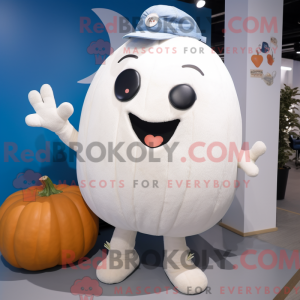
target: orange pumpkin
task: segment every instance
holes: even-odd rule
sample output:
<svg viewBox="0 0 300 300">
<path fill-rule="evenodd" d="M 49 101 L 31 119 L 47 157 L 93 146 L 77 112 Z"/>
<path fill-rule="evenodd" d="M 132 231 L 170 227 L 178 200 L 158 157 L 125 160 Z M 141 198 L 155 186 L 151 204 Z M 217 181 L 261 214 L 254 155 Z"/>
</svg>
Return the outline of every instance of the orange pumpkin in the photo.
<svg viewBox="0 0 300 300">
<path fill-rule="evenodd" d="M 16 192 L 7 198 L 0 208 L 0 251 L 5 259 L 12 265 L 18 268 L 22 268 L 33 271 L 41 270 L 66 263 L 63 255 L 69 257 L 74 262 L 83 257 L 92 249 L 96 242 L 98 234 L 99 223 L 99 219 L 89 208 L 84 201 L 81 194 L 78 186 L 69 186 L 64 184 L 58 185 L 54 185 L 48 176 L 44 176 L 39 179 L 44 186 L 39 186 L 31 187 L 26 190 Z"/>
</svg>

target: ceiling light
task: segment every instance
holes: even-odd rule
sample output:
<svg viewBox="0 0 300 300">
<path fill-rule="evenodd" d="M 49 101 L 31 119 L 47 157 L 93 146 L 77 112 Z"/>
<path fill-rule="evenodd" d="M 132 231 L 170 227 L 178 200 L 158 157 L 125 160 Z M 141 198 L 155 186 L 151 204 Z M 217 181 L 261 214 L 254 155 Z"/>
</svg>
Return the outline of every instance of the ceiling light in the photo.
<svg viewBox="0 0 300 300">
<path fill-rule="evenodd" d="M 281 66 L 281 68 L 282 70 L 291 71 L 292 69 L 293 68 Z"/>
<path fill-rule="evenodd" d="M 298 54 L 300 54 L 300 51 L 295 52 Z"/>
<path fill-rule="evenodd" d="M 196 0 L 196 5 L 198 8 L 201 8 L 205 6 L 206 2 L 207 1 L 201 0 L 197 0 L 199 1 Z"/>
</svg>

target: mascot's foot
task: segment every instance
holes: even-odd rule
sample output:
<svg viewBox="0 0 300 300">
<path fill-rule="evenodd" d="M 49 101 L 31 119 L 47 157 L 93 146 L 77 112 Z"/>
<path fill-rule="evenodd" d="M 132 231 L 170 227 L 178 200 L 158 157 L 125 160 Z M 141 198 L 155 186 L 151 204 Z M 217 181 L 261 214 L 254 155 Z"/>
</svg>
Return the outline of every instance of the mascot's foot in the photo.
<svg viewBox="0 0 300 300">
<path fill-rule="evenodd" d="M 133 273 L 138 267 L 140 262 L 138 254 L 135 250 L 130 251 L 130 253 L 122 254 L 117 250 L 110 250 L 107 256 L 98 266 L 96 273 L 98 279 L 102 282 L 107 284 L 111 284 L 120 283 Z"/>
<path fill-rule="evenodd" d="M 96 273 L 97 276 L 100 281 L 107 284 L 113 284 L 118 283 L 124 280 L 138 268 L 140 261 L 138 254 L 134 248 L 135 244 L 136 232 L 115 228 L 115 230 L 110 243 L 105 246 L 110 250 L 107 256 L 98 266 Z"/>
<path fill-rule="evenodd" d="M 164 262 L 164 269 L 166 274 L 171 282 L 175 287 L 178 291 L 184 294 L 199 294 L 203 292 L 207 288 L 208 282 L 206 275 L 199 268 L 195 266 L 191 259 L 189 259 L 189 248 L 186 246 L 184 238 L 176 238 L 164 237 L 165 246 L 166 250 Z M 173 239 L 184 239 L 184 245 L 182 240 L 180 243 L 173 243 Z M 174 250 L 170 250 L 171 244 Z M 173 251 L 177 251 L 175 255 L 171 255 L 175 252 Z"/>
<path fill-rule="evenodd" d="M 197 267 L 193 264 L 194 263 L 190 261 L 186 263 L 191 265 L 189 266 L 194 268 L 192 269 L 187 269 L 185 265 L 183 266 L 178 263 L 175 263 L 179 269 L 175 269 L 167 263 L 167 268 L 165 268 L 165 272 L 171 282 L 176 288 L 179 291 L 184 294 L 199 294 L 203 292 L 207 288 L 208 282 L 206 275 Z"/>
</svg>

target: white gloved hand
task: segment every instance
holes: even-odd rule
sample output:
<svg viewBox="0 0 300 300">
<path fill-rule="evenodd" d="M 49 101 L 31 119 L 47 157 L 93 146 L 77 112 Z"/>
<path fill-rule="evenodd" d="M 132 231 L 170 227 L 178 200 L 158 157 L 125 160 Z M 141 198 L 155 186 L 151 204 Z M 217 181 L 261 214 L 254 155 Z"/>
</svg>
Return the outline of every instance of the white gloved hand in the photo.
<svg viewBox="0 0 300 300">
<path fill-rule="evenodd" d="M 72 115 L 74 110 L 72 105 L 69 103 L 62 103 L 57 109 L 52 89 L 49 84 L 44 84 L 41 88 L 40 93 L 34 90 L 29 93 L 28 97 L 30 102 L 32 106 L 37 113 L 29 115 L 25 118 L 26 125 L 33 127 L 42 127 L 50 130 L 56 133 L 63 142 L 74 150 L 77 151 L 76 143 L 78 139 L 78 133 L 68 120 L 71 115 Z"/>
<path fill-rule="evenodd" d="M 247 162 L 246 159 L 246 155 L 243 155 L 242 159 L 241 160 L 238 164 L 238 167 L 242 169 L 248 176 L 254 177 L 258 175 L 259 171 L 259 169 L 255 163 L 258 158 L 266 152 L 266 146 L 263 142 L 259 141 L 253 145 L 253 146 L 250 151 L 250 161 Z"/>
<path fill-rule="evenodd" d="M 29 93 L 28 97 L 30 102 L 36 113 L 29 115 L 25 118 L 26 125 L 33 127 L 43 127 L 52 131 L 58 134 L 69 126 L 68 118 L 72 115 L 74 110 L 72 105 L 69 103 L 62 103 L 57 109 L 52 89 L 49 84 L 44 84 L 41 88 L 40 93 L 34 90 Z"/>
</svg>

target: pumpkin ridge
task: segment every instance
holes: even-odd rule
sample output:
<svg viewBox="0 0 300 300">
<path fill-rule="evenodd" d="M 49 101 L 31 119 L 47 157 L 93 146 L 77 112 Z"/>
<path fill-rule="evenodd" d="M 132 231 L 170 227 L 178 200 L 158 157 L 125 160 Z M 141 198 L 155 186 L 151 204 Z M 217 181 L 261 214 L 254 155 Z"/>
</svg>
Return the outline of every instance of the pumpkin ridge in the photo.
<svg viewBox="0 0 300 300">
<path fill-rule="evenodd" d="M 93 236 L 93 240 L 92 238 L 90 245 L 91 243 L 91 249 L 90 247 L 89 251 L 94 247 L 96 243 L 98 238 L 99 228 L 99 220 L 98 216 L 95 215 L 89 207 L 86 202 L 84 202 L 87 208 L 89 214 L 91 215 L 90 222 L 92 225 L 92 229 L 94 233 Z"/>
<path fill-rule="evenodd" d="M 78 189 L 78 193 L 77 191 L 67 191 L 68 194 L 70 194 L 78 196 L 83 198 L 81 193 Z"/>
<path fill-rule="evenodd" d="M 16 262 L 17 262 L 18 266 L 21 267 L 21 266 L 18 261 L 15 251 L 15 239 L 16 231 L 15 229 L 13 233 L 13 239 L 12 237 L 13 243 L 13 249 L 12 253 Z M 16 230 L 18 225 L 20 218 L 21 214 L 22 214 L 25 207 L 27 207 L 27 205 L 24 205 L 22 210 L 21 211 L 19 215 L 19 217 L 16 223 L 16 228 L 15 226 Z M 19 206 L 19 203 L 15 202 L 12 204 L 16 204 L 13 206 Z M 9 206 L 10 210 L 14 209 L 13 208 L 12 205 Z M 8 212 L 8 208 L 4 213 L 3 215 Z M 2 244 L 4 244 L 3 242 L 2 240 Z M 1 222 L 0 224 L 1 226 Z"/>
<path fill-rule="evenodd" d="M 37 242 L 39 235 L 40 230 L 40 226 L 42 218 L 42 207 L 43 203 L 40 203 L 39 207 L 40 209 L 39 223 L 37 235 L 37 239 L 35 245 L 35 249 L 34 262 L 35 266 L 37 263 L 36 258 L 37 246 L 38 242 Z M 33 205 L 32 208 L 33 210 Z"/>
<path fill-rule="evenodd" d="M 81 221 L 83 232 L 84 247 L 83 252 L 80 258 L 87 254 L 90 250 L 94 247 L 98 237 L 99 225 L 99 219 L 92 211 L 83 198 L 78 186 L 78 195 L 81 199 L 78 202 L 79 205 L 77 207 L 77 201 L 72 198 L 69 197 L 73 203 L 77 208 Z M 88 221 L 88 225 L 90 226 L 93 233 L 91 236 L 88 234 L 86 235 L 85 233 L 87 229 L 85 225 L 86 221 Z M 91 216 L 90 218 L 86 218 L 86 216 L 79 211 L 80 207 L 82 207 L 81 209 L 86 211 L 87 215 Z M 67 193 L 70 194 L 72 193 Z"/>
<path fill-rule="evenodd" d="M 76 208 L 78 212 L 79 217 L 80 215 L 81 224 L 83 235 L 83 239 L 84 245 L 81 255 L 78 257 L 81 258 L 85 255 L 86 242 L 87 243 L 85 234 L 84 229 L 82 217 L 82 215 L 81 215 L 79 210 L 77 206 L 73 201 L 72 198 L 71 198 L 66 195 L 72 203 Z"/>
<path fill-rule="evenodd" d="M 63 193 L 59 194 L 60 198 L 63 197 L 66 199 L 60 199 L 59 201 L 66 201 L 66 200 L 70 202 L 68 203 L 71 203 L 71 206 L 76 207 L 76 209 L 78 213 L 79 217 L 80 215 L 80 220 L 81 220 L 81 216 L 76 206 L 72 200 L 68 196 L 66 193 Z M 75 262 L 81 257 L 78 257 L 78 253 L 75 257 L 74 262 Z M 58 222 L 58 226 L 60 231 L 60 235 L 61 234 L 60 225 L 59 221 Z M 83 225 L 81 221 L 81 226 L 83 227 Z M 63 249 L 61 248 L 61 254 Z M 53 201 L 54 206 L 55 206 L 54 201 Z M 57 220 L 59 220 L 59 219 L 57 216 Z M 54 194 L 54 198 L 56 198 L 55 196 Z M 68 250 L 70 249 L 66 249 L 64 250 Z M 56 200 L 55 203 L 57 201 L 59 200 Z M 62 236 L 62 235 L 59 236 L 63 237 Z M 85 246 L 81 247 L 84 248 L 84 247 Z M 61 246 L 62 247 L 62 243 Z"/>
<path fill-rule="evenodd" d="M 59 227 L 57 217 L 55 209 L 54 211 L 54 206 L 51 200 L 51 198 L 45 197 L 47 201 L 43 202 L 42 205 L 42 220 L 47 214 L 47 212 L 50 213 L 50 218 L 52 222 L 49 224 L 54 224 L 56 221 L 57 226 L 55 227 Z M 51 263 L 50 265 L 51 257 L 50 260 L 47 260 L 47 268 L 50 268 L 58 265 L 59 263 L 59 259 L 61 255 L 60 251 L 58 250 L 58 256 L 54 256 L 53 252 L 51 252 L 51 256 L 56 258 L 55 259 L 55 263 L 52 265 Z M 49 232 L 49 238 L 48 242 L 51 243 L 52 240 L 53 241 L 53 237 L 51 233 L 51 227 Z M 59 247 L 58 249 L 61 249 L 60 230 L 59 233 L 59 238 L 55 241 L 58 241 L 59 245 Z M 45 210 L 45 207 L 43 207 L 47 204 L 49 204 L 49 211 Z M 44 239 L 43 238 L 43 235 L 41 235 L 40 240 Z M 37 245 L 39 246 L 39 239 Z M 38 227 L 41 228 L 43 227 Z M 45 213 L 46 211 L 46 215 Z"/>
<path fill-rule="evenodd" d="M 26 207 L 29 211 L 29 217 L 34 208 L 36 210 L 37 205 L 32 205 L 30 206 L 26 205 L 22 211 L 22 212 L 19 217 L 18 220 L 16 228 L 17 228 L 21 218 L 20 217 L 23 212 Z M 34 257 L 33 261 L 33 265 L 36 265 L 36 255 L 32 256 Z M 18 264 L 22 267 L 20 268 L 24 268 L 20 262 L 18 261 L 17 257 L 16 257 Z M 36 250 L 37 246 L 37 243 L 35 243 L 35 254 L 37 250 L 37 248 Z M 41 221 L 41 215 L 39 218 L 39 226 Z M 15 234 L 14 237 L 14 245 L 16 244 L 15 241 Z M 39 227 L 38 225 L 38 233 L 40 229 L 40 226 Z M 39 207 L 43 204 L 39 203 L 40 204 Z M 41 214 L 41 210 L 40 208 L 40 212 Z M 15 232 L 16 234 L 16 231 Z"/>
<path fill-rule="evenodd" d="M 21 201 L 25 203 L 26 203 L 26 205 L 30 202 L 26 202 L 22 201 L 25 199 L 21 198 L 23 199 L 17 199 L 14 201 L 13 201 L 10 203 L 9 204 L 6 208 L 5 211 L 2 205 L 5 203 L 3 203 L 0 207 L 0 222 L 3 216 L 11 206 L 20 201 L 21 203 Z M 17 198 L 15 197 L 21 195 L 19 194 L 18 194 L 11 198 L 11 195 L 8 200 L 11 201 L 12 199 L 13 198 Z M 2 216 L 1 215 L 1 211 L 4 210 Z M 12 197 L 14 195 L 13 193 Z"/>
<path fill-rule="evenodd" d="M 72 194 L 77 196 L 81 196 L 84 202 L 86 203 L 82 196 L 82 195 L 79 190 L 79 193 L 72 192 L 68 191 L 67 193 L 70 194 Z M 66 198 L 70 199 L 72 198 L 68 197 Z M 66 193 L 64 194 L 66 197 Z"/>
<path fill-rule="evenodd" d="M 13 198 L 17 196 L 20 196 L 23 192 L 23 190 L 18 190 L 20 191 L 17 191 L 9 196 L 8 198 Z"/>
<path fill-rule="evenodd" d="M 67 195 L 66 195 L 72 203 L 75 206 L 77 211 L 80 218 L 82 230 L 82 237 L 84 246 L 83 247 L 82 253 L 79 258 L 79 259 L 82 258 L 85 253 L 86 242 L 85 238 L 86 239 L 85 233 L 84 231 L 85 229 L 83 225 L 82 215 L 81 215 L 79 210 L 77 206 L 74 202 L 72 198 L 71 198 Z M 83 197 L 82 200 L 83 201 L 84 201 Z M 80 195 L 82 198 L 81 194 Z"/>
<path fill-rule="evenodd" d="M 40 239 L 41 241 L 44 237 L 40 232 L 43 227 L 41 226 L 40 225 L 45 217 L 45 212 L 47 212 L 47 208 L 46 205 L 49 204 L 50 206 L 50 215 L 51 213 L 51 201 L 49 201 L 51 199 L 46 199 L 47 201 L 44 201 L 40 203 L 41 205 L 41 215 L 39 225 L 39 229 L 37 233 L 36 247 L 37 251 L 39 251 Z M 58 264 L 56 263 L 55 265 L 51 266 L 49 266 L 49 262 L 48 259 L 45 263 L 45 261 L 42 261 L 42 264 L 46 264 L 48 269 L 49 268 L 53 267 Z M 41 262 L 37 260 L 36 263 L 36 265 L 40 266 L 41 264 Z M 51 238 L 50 236 L 50 240 L 51 242 Z M 46 206 L 46 211 L 45 209 Z M 39 256 L 34 256 L 37 257 Z"/>
<path fill-rule="evenodd" d="M 20 196 L 22 194 L 22 190 L 20 190 L 16 192 L 9 196 L 8 199 L 15 198 L 16 196 Z"/>
<path fill-rule="evenodd" d="M 68 192 L 78 193 L 78 194 L 82 196 L 79 186 L 76 186 L 76 190 L 75 188 L 69 189 L 68 188 Z"/>
<path fill-rule="evenodd" d="M 97 216 L 93 213 L 91 209 L 88 205 L 84 200 L 81 194 L 80 194 L 83 200 L 82 205 L 83 206 L 87 209 L 88 214 L 91 215 L 91 218 L 89 218 L 90 224 L 95 224 L 91 227 L 94 229 L 92 229 L 94 233 L 94 238 L 92 243 L 93 245 L 91 249 L 89 249 L 89 251 L 93 248 L 97 240 L 99 231 L 99 220 L 98 216 Z M 95 218 L 96 220 L 96 225 L 95 222 Z M 81 215 L 81 219 L 82 221 L 82 217 Z M 86 236 L 83 237 L 86 238 Z M 83 222 L 82 223 L 83 225 Z"/>
<path fill-rule="evenodd" d="M 61 231 L 58 220 L 58 217 L 55 205 L 54 205 L 53 201 L 49 201 L 51 206 L 53 207 L 53 211 L 55 215 L 56 220 L 57 220 L 59 236 L 59 241 L 60 255 L 59 259 L 57 263 L 58 264 L 56 265 L 61 264 L 62 260 L 62 248 L 61 237 L 62 239 Z"/>
</svg>

